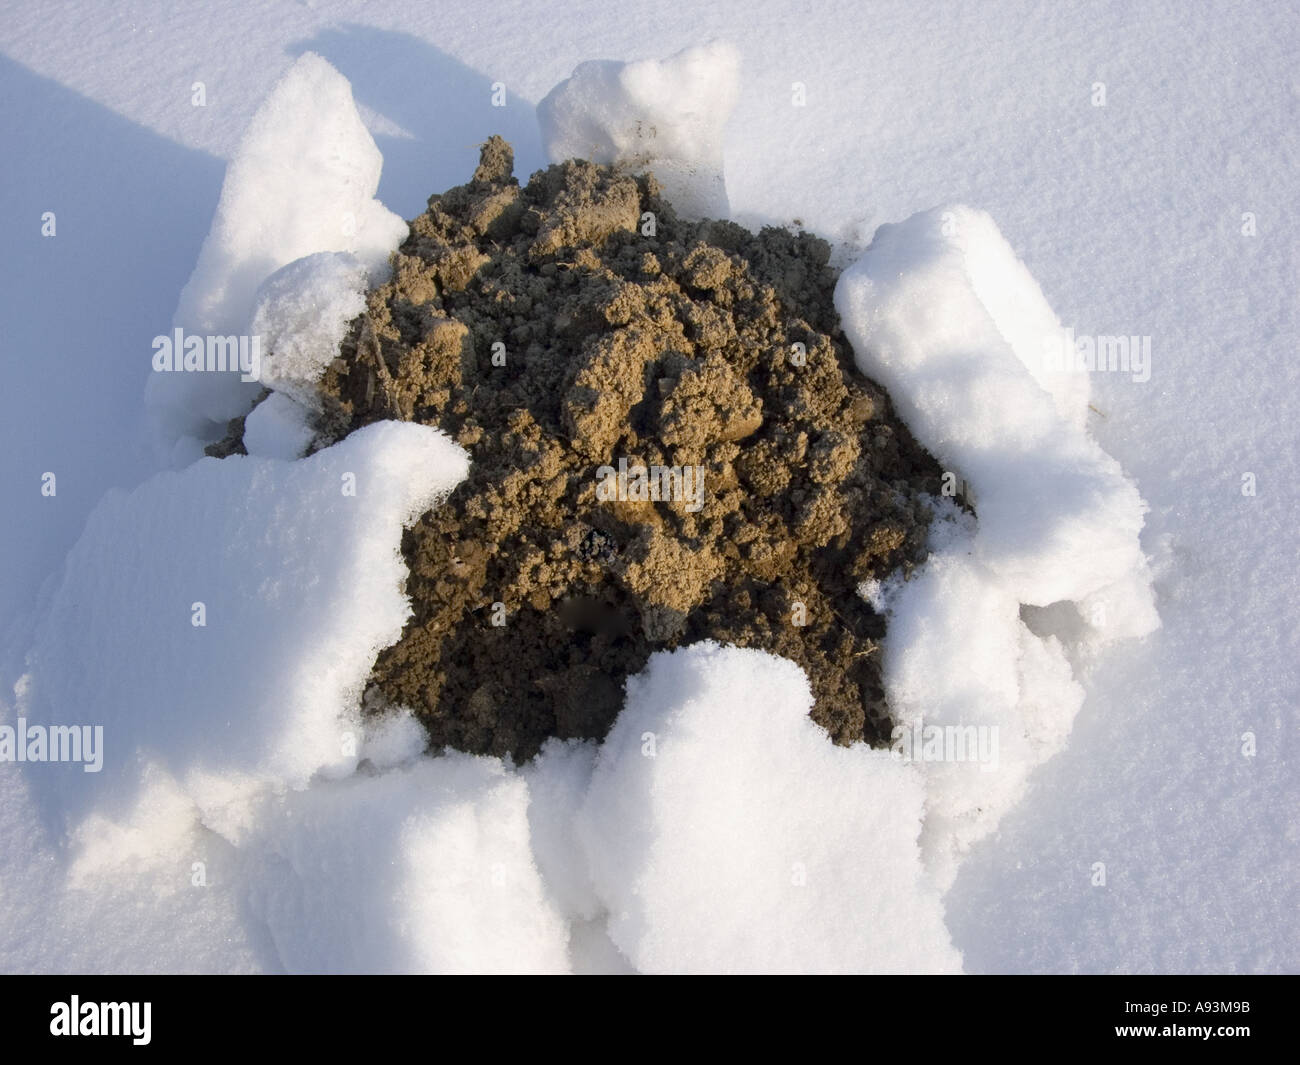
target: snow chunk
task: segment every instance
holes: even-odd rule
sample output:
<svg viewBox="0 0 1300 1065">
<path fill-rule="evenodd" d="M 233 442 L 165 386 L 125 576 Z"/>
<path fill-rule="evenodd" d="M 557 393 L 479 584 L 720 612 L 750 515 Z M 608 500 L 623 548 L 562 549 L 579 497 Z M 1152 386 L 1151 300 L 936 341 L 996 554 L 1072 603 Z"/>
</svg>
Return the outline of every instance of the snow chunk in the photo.
<svg viewBox="0 0 1300 1065">
<path fill-rule="evenodd" d="M 238 862 L 232 846 L 197 824 L 192 805 L 166 778 L 149 781 L 132 823 L 121 825 L 90 819 L 67 851 L 51 833 L 37 790 L 44 767 L 32 773 L 9 765 L 0 775 L 0 833 L 4 839 L 4 875 L 0 879 L 0 910 L 6 922 L 0 936 L 5 972 L 220 973 L 275 971 L 279 967 L 271 952 L 263 949 L 264 933 L 246 920 L 246 907 L 237 883 Z M 0 705 L 0 718 L 12 726 L 7 707 Z"/>
<path fill-rule="evenodd" d="M 310 409 L 320 405 L 315 384 L 330 362 L 339 355 L 339 346 L 351 321 L 366 310 L 367 267 L 351 253 L 321 252 L 300 258 L 276 271 L 262 283 L 256 295 L 250 331 L 262 338 L 261 384 L 288 395 Z"/>
<path fill-rule="evenodd" d="M 723 128 L 738 100 L 740 53 L 734 46 L 721 40 L 688 48 L 666 59 L 629 62 L 591 61 L 580 64 L 570 78 L 557 85 L 537 106 L 546 151 L 553 163 L 575 158 L 622 167 L 635 172 L 653 171 L 669 201 L 682 217 L 728 217 L 729 208 L 723 171 Z"/>
<path fill-rule="evenodd" d="M 1101 594 L 1114 584 L 1150 586 L 1138 538 L 1146 506 L 1119 467 L 1083 430 L 1079 409 L 1087 393 L 1074 374 L 1056 374 L 1044 384 L 1042 354 L 1049 343 L 1059 342 L 1060 328 L 1037 287 L 986 214 L 960 206 L 923 212 L 900 224 L 882 226 L 862 258 L 842 275 L 834 298 L 862 371 L 885 385 L 906 423 L 947 469 L 973 485 L 980 529 L 974 547 L 978 558 L 1004 580 L 1022 602 L 1041 606 Z M 1136 615 L 1110 621 L 1126 635 L 1144 635 L 1158 624 L 1148 595 L 1146 603 L 1126 597 Z"/>
<path fill-rule="evenodd" d="M 913 767 L 867 746 L 835 747 L 807 715 L 813 701 L 805 676 L 792 662 L 757 651 L 704 643 L 651 657 L 644 672 L 628 681 L 628 702 L 602 746 L 579 824 L 598 893 L 610 912 L 609 933 L 615 944 L 642 972 L 755 971 L 953 971 L 961 959 L 949 941 L 936 891 L 923 872 L 917 844 L 923 805 L 922 779 Z"/>
<path fill-rule="evenodd" d="M 29 665 L 32 679 L 20 710 L 34 723 L 103 725 L 106 755 L 101 773 L 84 773 L 79 765 L 50 765 L 40 779 L 57 782 L 69 821 L 74 825 L 94 810 L 116 820 L 137 797 L 144 771 L 153 763 L 176 777 L 211 827 L 236 835 L 243 823 L 241 803 L 262 786 L 301 788 L 317 773 L 346 773 L 356 765 L 360 731 L 356 708 L 376 653 L 399 637 L 410 610 L 402 589 L 407 573 L 399 551 L 401 530 L 466 475 L 467 456 L 438 430 L 412 424 L 377 423 L 306 459 L 291 463 L 243 456 L 202 460 L 184 471 L 160 474 L 128 494 L 112 493 L 94 510 L 37 630 Z"/>
<path fill-rule="evenodd" d="M 428 748 L 428 734 L 408 707 L 398 707 L 365 719 L 365 733 L 361 758 L 380 771 L 414 760 Z"/>
<path fill-rule="evenodd" d="M 251 909 L 265 922 L 288 971 L 296 973 L 503 973 L 568 971 L 567 926 L 547 898 L 529 848 L 528 784 L 495 759 L 452 753 L 380 775 L 316 785 L 306 791 L 268 801 L 244 849 L 254 881 L 249 893 Z"/>
<path fill-rule="evenodd" d="M 249 329 L 255 294 L 262 281 L 284 265 L 318 251 L 351 251 L 375 281 L 387 267 L 387 257 L 407 232 L 405 222 L 375 199 L 383 158 L 356 111 L 349 82 L 321 57 L 307 52 L 295 62 L 255 113 L 227 169 L 213 223 L 176 310 L 174 324 L 193 335 L 244 335 Z M 238 374 L 215 372 L 181 373 L 152 373 L 145 395 L 168 442 L 182 435 L 209 437 L 229 419 L 245 412 L 259 389 L 255 382 L 240 382 Z"/>
<path fill-rule="evenodd" d="M 300 458 L 316 435 L 309 423 L 309 412 L 300 404 L 283 393 L 273 392 L 246 416 L 243 440 L 247 453 L 252 456 L 290 460 Z"/>
<path fill-rule="evenodd" d="M 952 505 L 932 530 L 932 556 L 919 573 L 881 601 L 891 615 L 881 658 L 886 691 L 896 722 L 896 753 L 920 765 L 926 777 L 926 817 L 922 841 L 927 867 L 946 891 L 963 856 L 1023 796 L 1031 769 L 1060 750 L 1084 697 L 1071 668 L 1110 641 L 1146 635 L 1158 626 L 1149 571 L 1139 540 L 1145 505 L 1116 462 L 1087 434 L 1087 375 L 1058 370 L 1052 361 L 1065 335 L 1038 287 L 986 214 L 959 206 L 919 213 L 901 224 L 882 226 L 861 259 L 842 274 L 834 298 L 861 370 L 886 386 L 902 418 L 954 477 L 969 480 L 978 523 L 953 520 Z M 1023 608 L 1049 608 L 1071 602 L 1087 622 L 1069 647 L 1043 623 L 1033 632 L 1022 619 Z"/>
<path fill-rule="evenodd" d="M 584 801 L 594 768 L 597 748 L 592 742 L 566 741 L 553 738 L 548 740 L 535 760 L 522 769 L 533 796 L 529 816 L 537 862 L 549 889 L 563 913 L 573 922 L 589 922 L 603 911 L 592 886 L 585 853 L 577 836 L 575 827 L 577 815 Z"/>
<path fill-rule="evenodd" d="M 925 773 L 926 805 L 922 844 L 927 866 L 943 889 L 951 885 L 959 864 L 973 843 L 993 830 L 1001 816 L 1023 797 L 1031 770 L 1060 749 L 1084 698 L 1058 641 L 1037 639 L 1020 620 L 1020 602 L 986 568 L 959 553 L 934 555 L 891 601 L 889 625 L 883 644 L 882 668 L 889 706 L 897 726 L 894 733 L 895 751 Z"/>
</svg>

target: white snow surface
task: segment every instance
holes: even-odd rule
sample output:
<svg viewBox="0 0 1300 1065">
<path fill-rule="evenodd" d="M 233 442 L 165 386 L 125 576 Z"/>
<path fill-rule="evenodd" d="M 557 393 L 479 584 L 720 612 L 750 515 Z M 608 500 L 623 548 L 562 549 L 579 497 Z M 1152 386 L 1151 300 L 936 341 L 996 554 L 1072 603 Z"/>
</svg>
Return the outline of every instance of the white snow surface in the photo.
<svg viewBox="0 0 1300 1065">
<path fill-rule="evenodd" d="M 483 0 L 470 20 L 452 3 L 178 6 L 130 0 L 96 12 L 75 3 L 12 4 L 0 26 L 0 74 L 8 165 L 0 191 L 9 408 L 1 424 L 7 506 L 0 723 L 103 724 L 104 767 L 0 763 L 0 971 L 647 971 L 697 969 L 1060 971 L 1295 971 L 1300 965 L 1295 709 L 1300 696 L 1295 519 L 1297 504 L 1296 240 L 1287 225 L 1300 149 L 1299 27 L 1289 4 L 1009 4 L 887 3 L 644 5 Z M 400 529 L 464 473 L 464 456 L 433 430 L 381 424 L 308 458 L 306 391 L 356 290 L 355 261 L 373 278 L 428 194 L 464 180 L 490 132 L 513 141 L 521 180 L 558 150 L 651 169 L 688 205 L 751 225 L 799 223 L 833 239 L 846 333 L 918 437 L 973 491 L 977 524 L 939 500 L 932 561 L 911 581 L 867 589 L 890 612 L 885 678 L 904 722 L 998 726 L 997 769 L 816 744 L 799 670 L 770 656 L 702 646 L 653 659 L 604 745 L 552 743 L 529 768 L 433 752 L 402 707 L 362 731 L 356 714 L 369 664 L 405 621 Z M 277 344 L 280 386 L 248 419 L 250 457 L 193 461 L 258 392 L 235 375 L 150 373 L 149 338 L 169 332 L 248 334 L 258 307 Z M 1052 372 L 1043 337 L 1149 337 L 1150 375 Z M 896 804 L 889 816 L 835 806 L 853 796 Z M 769 875 L 738 878 L 721 853 Z M 745 919 L 770 922 L 768 937 L 744 936 Z"/>
</svg>

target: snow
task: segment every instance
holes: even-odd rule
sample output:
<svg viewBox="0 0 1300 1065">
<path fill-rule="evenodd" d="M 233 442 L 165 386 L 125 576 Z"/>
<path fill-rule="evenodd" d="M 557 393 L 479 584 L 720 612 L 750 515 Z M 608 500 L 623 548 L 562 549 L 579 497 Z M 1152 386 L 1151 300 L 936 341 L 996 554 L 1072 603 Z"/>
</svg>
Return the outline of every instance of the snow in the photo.
<svg viewBox="0 0 1300 1065">
<path fill-rule="evenodd" d="M 373 777 L 356 777 L 279 799 L 257 819 L 257 833 L 245 847 L 253 867 L 250 906 L 267 926 L 288 971 L 318 973 L 566 972 L 568 927 L 546 896 L 529 851 L 528 786 L 518 774 L 508 773 L 499 760 L 454 754 Z"/>
<path fill-rule="evenodd" d="M 0 189 L 9 406 L 0 425 L 9 550 L 1 555 L 3 724 L 24 714 L 106 724 L 106 768 L 0 765 L 0 970 L 279 972 L 295 968 L 620 970 L 696 964 L 719 943 L 687 904 L 710 896 L 705 877 L 727 879 L 703 851 L 722 817 L 684 825 L 672 788 L 743 792 L 768 811 L 778 795 L 729 772 L 776 755 L 709 737 L 704 703 L 735 713 L 685 651 L 637 681 L 635 709 L 676 738 L 649 767 L 628 748 L 555 745 L 527 771 L 422 755 L 422 738 L 398 707 L 345 758 L 322 742 L 353 709 L 368 658 L 401 616 L 400 507 L 434 474 L 376 426 L 371 462 L 389 454 L 385 516 L 323 511 L 303 469 L 337 470 L 335 449 L 291 463 L 308 445 L 304 407 L 276 391 L 248 417 L 251 458 L 191 463 L 261 387 L 209 374 L 151 374 L 148 340 L 170 330 L 247 334 L 259 288 L 274 271 L 324 251 L 380 262 L 402 216 L 471 172 L 482 138 L 503 131 L 523 177 L 547 161 L 534 106 L 573 74 L 560 114 L 636 166 L 635 118 L 661 113 L 707 198 L 724 188 L 732 217 L 747 225 L 799 223 L 834 240 L 836 263 L 858 265 L 879 323 L 859 322 L 858 352 L 891 352 L 893 399 L 974 491 L 978 525 L 952 513 L 933 530 L 938 557 L 913 581 L 868 589 L 890 612 L 890 692 L 915 722 L 999 724 L 997 768 L 807 748 L 808 765 L 863 764 L 827 772 L 826 793 L 897 786 L 916 829 L 838 853 L 845 875 L 875 854 L 905 908 L 942 896 L 942 928 L 898 965 L 963 963 L 967 971 L 1295 971 L 1300 900 L 1294 735 L 1300 688 L 1296 556 L 1296 244 L 1287 224 L 1300 145 L 1294 66 L 1298 31 L 1290 5 L 1073 5 L 832 2 L 798 11 L 773 3 L 626 6 L 579 0 L 562 10 L 485 0 L 470 19 L 449 3 L 190 7 L 126 0 L 108 12 L 68 3 L 13 5 L 0 25 L 0 81 L 19 106 L 0 112 L 8 168 Z M 1052 375 L 1033 342 L 1062 325 L 1076 336 L 1150 335 L 1150 374 Z M 645 849 L 631 848 L 585 799 L 593 761 L 603 788 L 623 778 Z M 241 587 L 249 632 L 190 626 L 189 606 Z M 770 660 L 754 667 L 778 689 L 755 702 L 790 731 L 799 680 Z M 257 597 L 292 572 L 335 619 Z M 718 37 L 742 57 L 673 68 L 657 58 Z M 990 402 L 944 409 L 941 356 Z M 192 658 L 187 636 L 227 639 L 247 660 Z M 323 912 L 347 913 L 363 937 L 313 936 L 310 924 Z M 780 917 L 785 927 L 826 928 L 842 899 Z M 382 872 L 382 897 L 370 893 L 335 833 Z M 188 468 L 161 476 L 143 430 L 160 418 L 167 463 Z M 332 589 L 355 564 L 364 624 Z M 630 861 L 624 874 L 583 843 L 577 822 Z M 585 78 L 620 80 L 608 111 L 596 108 Z M 800 807 L 779 823 L 783 842 L 810 837 Z M 483 864 L 510 872 L 500 896 L 483 891 Z M 717 896 L 718 937 L 737 933 L 726 897 Z M 933 319 L 910 322 L 900 313 L 910 292 Z M 777 896 L 741 883 L 742 898 L 760 910 Z M 346 212 L 371 221 L 344 238 L 334 222 Z M 280 743 L 295 714 L 305 750 Z M 263 718 L 219 693 L 252 693 Z M 44 211 L 58 214 L 57 237 L 39 235 Z M 57 496 L 39 494 L 43 472 L 58 473 Z M 304 342 L 302 377 L 321 350 Z M 705 763 L 715 780 L 679 776 Z"/>
<path fill-rule="evenodd" d="M 303 788 L 317 773 L 343 774 L 355 767 L 360 742 L 359 699 L 377 651 L 398 639 L 409 612 L 399 546 L 401 530 L 465 476 L 465 453 L 435 429 L 380 422 L 299 463 L 247 457 L 202 460 L 180 472 L 160 474 L 129 494 L 112 493 L 93 511 L 38 628 L 16 710 L 33 723 L 78 724 L 91 712 L 111 745 L 102 772 L 86 775 L 79 766 L 50 764 L 41 780 L 56 790 L 70 828 L 92 813 L 120 820 L 138 800 L 149 768 L 155 766 L 174 776 L 208 823 L 235 832 L 249 795 L 262 788 Z"/>
<path fill-rule="evenodd" d="M 949 941 L 938 893 L 923 871 L 917 842 L 924 798 L 921 778 L 911 767 L 865 745 L 835 748 L 807 715 L 813 701 L 804 673 L 789 661 L 759 652 L 704 643 L 652 656 L 644 672 L 629 681 L 627 704 L 602 746 L 579 823 L 597 893 L 610 913 L 609 937 L 640 972 L 943 972 L 960 970 L 960 957 Z"/>
<path fill-rule="evenodd" d="M 241 897 L 231 882 L 237 867 L 233 847 L 197 823 L 189 803 L 171 782 L 160 782 L 141 805 L 135 826 L 89 821 L 79 851 L 69 856 L 61 841 L 49 831 L 39 797 L 33 794 L 33 778 L 7 773 L 0 776 L 3 804 L 0 825 L 5 837 L 6 876 L 0 877 L 0 899 L 6 915 L 2 961 L 6 972 L 68 972 L 106 971 L 193 973 L 283 971 L 269 945 L 246 920 Z"/>
<path fill-rule="evenodd" d="M 539 868 L 558 906 L 574 922 L 591 922 L 605 913 L 592 884 L 587 855 L 578 837 L 577 817 L 586 797 L 597 755 L 595 743 L 550 739 L 534 762 L 524 768 L 521 773 L 528 781 L 533 801 L 529 808 L 531 834 Z"/>
<path fill-rule="evenodd" d="M 1085 696 L 1072 674 L 1109 642 L 1148 635 L 1158 627 L 1148 564 L 1139 539 L 1146 507 L 1132 484 L 1087 432 L 1089 375 L 1043 360 L 1059 348 L 1064 332 L 1037 285 L 987 215 L 956 204 L 920 213 L 902 223 L 882 226 L 860 259 L 842 273 L 835 303 L 861 370 L 887 386 L 903 419 L 953 479 L 968 483 L 979 518 L 964 534 L 946 527 L 921 573 L 890 596 L 883 660 L 885 689 L 899 727 L 923 740 L 926 729 L 983 729 L 999 751 L 996 766 L 968 757 L 921 760 L 928 777 L 924 841 L 927 863 L 946 890 L 954 881 L 961 858 L 1023 797 L 1031 770 L 1060 750 Z M 1066 648 L 1059 633 L 1034 633 L 1022 618 L 1022 608 L 1072 606 L 1080 620 Z"/>
<path fill-rule="evenodd" d="M 1035 638 L 1020 619 L 1018 601 L 986 569 L 959 555 L 943 554 L 933 557 L 920 574 L 905 587 L 890 612 L 882 659 L 886 694 L 900 728 L 923 731 L 928 728 L 986 729 L 996 746 L 997 761 L 990 766 L 973 756 L 924 760 L 912 754 L 926 774 L 926 814 L 923 835 L 926 862 L 943 888 L 952 885 L 959 862 L 973 843 L 993 830 L 1002 816 L 1022 797 L 1030 770 L 1056 752 L 1082 702 L 1083 692 L 1075 683 L 1059 642 Z"/>
<path fill-rule="evenodd" d="M 244 428 L 244 445 L 249 455 L 289 461 L 301 457 L 314 439 L 315 433 L 310 424 L 310 411 L 283 392 L 272 392 L 246 416 Z"/>
<path fill-rule="evenodd" d="M 424 753 L 428 745 L 427 735 L 423 727 L 408 708 L 390 708 L 365 721 L 363 746 L 360 752 L 361 762 L 368 762 L 374 769 L 383 770 L 407 763 Z"/>
<path fill-rule="evenodd" d="M 284 326 L 284 315 L 305 313 L 314 288 L 328 288 L 333 298 L 361 269 L 378 278 L 387 265 L 387 256 L 406 234 L 405 222 L 375 199 L 383 158 L 356 110 L 349 83 L 325 60 L 309 51 L 294 63 L 254 114 L 227 169 L 213 223 L 176 309 L 175 324 L 195 336 L 237 336 L 257 333 L 258 326 Z M 209 439 L 220 437 L 227 420 L 247 412 L 259 385 L 230 374 L 208 373 L 157 373 L 149 379 L 146 399 L 157 417 L 164 444 L 171 445 L 181 436 Z M 312 263 L 277 279 L 258 301 L 258 288 L 273 274 L 304 256 L 330 251 L 354 253 L 355 259 Z M 305 349 L 280 352 L 273 380 L 304 373 L 311 357 Z M 301 346 L 310 349 L 318 336 L 332 328 L 343 303 L 332 302 L 319 309 L 323 320 Z M 261 312 L 259 321 L 249 324 L 255 309 Z"/>
<path fill-rule="evenodd" d="M 320 252 L 297 259 L 268 276 L 258 289 L 251 318 L 251 333 L 262 337 L 263 358 L 259 382 L 309 407 L 318 406 L 315 382 L 338 353 L 339 344 L 346 334 L 348 324 L 365 310 L 365 293 L 371 271 L 355 256 L 348 253 Z"/>
<path fill-rule="evenodd" d="M 1042 354 L 1061 330 L 1036 285 L 986 215 L 959 206 L 925 211 L 900 224 L 883 226 L 862 258 L 841 276 L 835 300 L 862 371 L 887 386 L 903 419 L 943 465 L 972 486 L 979 518 L 975 555 L 1026 603 L 1043 606 L 1063 600 L 1082 600 L 1120 584 L 1146 586 L 1145 562 L 1138 538 L 1145 506 L 1120 468 L 1084 430 L 1088 390 L 1085 374 L 1042 370 Z M 1141 636 L 1155 627 L 1154 609 L 1135 592 L 1125 598 L 1134 613 L 1123 618 L 1127 633 Z M 1088 545 L 1086 559 L 1079 559 L 1080 543 Z M 997 294 L 991 309 L 982 297 Z"/>
<path fill-rule="evenodd" d="M 691 218 L 726 218 L 729 213 L 723 162 L 723 128 L 735 105 L 739 91 L 740 53 L 726 41 L 713 41 L 708 44 L 687 48 L 664 60 L 583 62 L 538 104 L 538 117 L 547 154 L 554 163 L 577 157 L 638 172 L 652 171 L 679 215 Z"/>
</svg>

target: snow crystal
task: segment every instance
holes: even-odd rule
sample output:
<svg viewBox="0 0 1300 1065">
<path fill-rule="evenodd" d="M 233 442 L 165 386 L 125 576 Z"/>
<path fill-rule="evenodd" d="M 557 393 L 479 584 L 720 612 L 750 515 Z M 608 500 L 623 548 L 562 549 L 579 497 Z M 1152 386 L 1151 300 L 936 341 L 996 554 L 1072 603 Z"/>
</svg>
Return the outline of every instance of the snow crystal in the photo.
<svg viewBox="0 0 1300 1065">
<path fill-rule="evenodd" d="M 740 51 L 724 41 L 687 48 L 666 59 L 629 62 L 591 61 L 580 64 L 569 78 L 557 85 L 538 105 L 538 117 L 548 155 L 554 163 L 573 158 L 620 166 L 634 172 L 653 171 L 667 198 L 682 217 L 726 218 L 729 212 L 723 169 L 723 128 L 735 106 L 739 91 Z"/>
</svg>

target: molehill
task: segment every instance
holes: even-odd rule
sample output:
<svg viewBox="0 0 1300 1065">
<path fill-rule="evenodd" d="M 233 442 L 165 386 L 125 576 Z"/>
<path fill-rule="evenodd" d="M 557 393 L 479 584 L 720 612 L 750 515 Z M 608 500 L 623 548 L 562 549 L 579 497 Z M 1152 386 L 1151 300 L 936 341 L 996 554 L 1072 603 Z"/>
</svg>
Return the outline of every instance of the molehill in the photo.
<svg viewBox="0 0 1300 1065">
<path fill-rule="evenodd" d="M 621 708 L 624 682 L 656 650 L 709 639 L 782 654 L 805 668 L 816 700 L 811 714 L 836 743 L 887 742 L 891 725 L 880 682 L 878 647 L 886 624 L 857 593 L 861 582 L 920 564 L 942 471 L 895 417 L 885 392 L 855 369 L 831 299 L 836 278 L 824 240 L 776 227 L 752 233 L 732 222 L 679 220 L 654 180 L 577 160 L 551 166 L 518 185 L 508 143 L 491 138 L 469 183 L 432 197 L 395 255 L 391 281 L 374 289 L 321 382 L 320 447 L 378 419 L 412 420 L 443 428 L 471 453 L 470 477 L 403 536 L 413 614 L 400 640 L 377 657 L 367 703 L 406 704 L 424 721 L 433 745 L 528 760 L 549 736 L 602 738 Z"/>
</svg>

